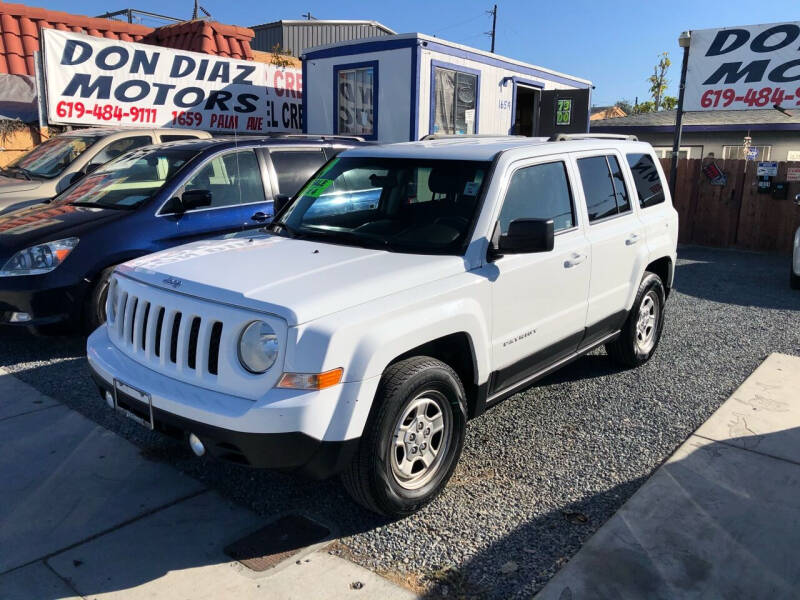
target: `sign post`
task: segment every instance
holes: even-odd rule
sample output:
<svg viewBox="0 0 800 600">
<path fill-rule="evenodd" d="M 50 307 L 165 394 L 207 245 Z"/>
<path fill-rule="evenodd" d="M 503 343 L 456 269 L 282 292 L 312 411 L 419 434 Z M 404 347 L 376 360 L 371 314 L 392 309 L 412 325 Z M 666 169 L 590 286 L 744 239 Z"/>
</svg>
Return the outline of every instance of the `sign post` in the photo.
<svg viewBox="0 0 800 600">
<path fill-rule="evenodd" d="M 679 46 L 683 48 L 683 53 L 679 94 L 676 116 L 669 182 L 671 194 L 674 194 L 677 180 L 677 166 L 682 134 L 682 121 L 684 106 L 686 79 L 691 37 L 691 31 L 685 31 L 678 37 Z"/>
</svg>

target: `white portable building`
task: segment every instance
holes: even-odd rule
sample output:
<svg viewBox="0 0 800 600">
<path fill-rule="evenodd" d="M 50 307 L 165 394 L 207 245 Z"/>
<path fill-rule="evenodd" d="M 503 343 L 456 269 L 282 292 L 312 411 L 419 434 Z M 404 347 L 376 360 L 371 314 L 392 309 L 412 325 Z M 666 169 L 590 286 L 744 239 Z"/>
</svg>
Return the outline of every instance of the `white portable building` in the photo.
<svg viewBox="0 0 800 600">
<path fill-rule="evenodd" d="M 357 135 L 384 142 L 412 141 L 431 133 L 550 136 L 559 133 L 583 133 L 589 130 L 591 81 L 419 33 L 348 41 L 309 49 L 303 55 L 303 98 L 304 132 L 316 134 Z"/>
</svg>

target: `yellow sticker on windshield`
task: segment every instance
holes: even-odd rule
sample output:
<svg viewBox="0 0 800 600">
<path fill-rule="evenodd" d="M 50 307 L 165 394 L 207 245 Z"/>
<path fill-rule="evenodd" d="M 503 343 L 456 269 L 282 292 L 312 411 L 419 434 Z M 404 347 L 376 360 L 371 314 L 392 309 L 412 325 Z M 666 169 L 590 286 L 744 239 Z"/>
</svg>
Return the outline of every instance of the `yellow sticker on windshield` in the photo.
<svg viewBox="0 0 800 600">
<path fill-rule="evenodd" d="M 306 188 L 301 195 L 314 198 L 317 198 L 321 195 L 333 184 L 333 180 L 320 178 L 318 178 L 308 183 Z"/>
</svg>

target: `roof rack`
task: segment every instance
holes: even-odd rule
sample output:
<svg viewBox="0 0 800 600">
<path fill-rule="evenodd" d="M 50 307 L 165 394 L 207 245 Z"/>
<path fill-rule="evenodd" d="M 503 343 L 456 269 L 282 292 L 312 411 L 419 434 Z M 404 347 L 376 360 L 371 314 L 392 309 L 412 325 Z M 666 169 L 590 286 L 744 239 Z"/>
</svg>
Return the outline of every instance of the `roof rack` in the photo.
<svg viewBox="0 0 800 600">
<path fill-rule="evenodd" d="M 262 134 L 266 137 L 275 138 L 290 138 L 311 139 L 334 140 L 356 141 L 361 142 L 366 141 L 363 137 L 347 135 L 315 134 L 303 134 L 289 133 L 271 132 L 266 134 Z"/>
<path fill-rule="evenodd" d="M 637 136 L 624 134 L 593 133 L 580 133 L 568 134 L 562 133 L 551 136 L 548 141 L 552 142 L 559 141 L 564 141 L 586 139 L 612 139 L 634 141 L 638 141 Z"/>
<path fill-rule="evenodd" d="M 500 134 L 496 135 L 490 134 L 428 134 L 419 139 L 420 141 L 424 141 L 444 139 L 473 139 L 477 138 L 501 139 L 517 139 L 527 137 L 520 135 L 504 135 Z"/>
</svg>

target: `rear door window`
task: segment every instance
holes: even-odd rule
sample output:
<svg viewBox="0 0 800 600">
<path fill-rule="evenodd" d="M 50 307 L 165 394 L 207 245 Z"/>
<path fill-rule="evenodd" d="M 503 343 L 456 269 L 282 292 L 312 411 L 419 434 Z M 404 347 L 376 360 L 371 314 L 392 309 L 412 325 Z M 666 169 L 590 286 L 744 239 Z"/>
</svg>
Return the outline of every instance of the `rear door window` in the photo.
<svg viewBox="0 0 800 600">
<path fill-rule="evenodd" d="M 587 206 L 589 221 L 592 222 L 612 216 L 617 214 L 616 194 L 608 164 L 605 156 L 596 156 L 577 160 Z"/>
<path fill-rule="evenodd" d="M 284 195 L 293 196 L 300 188 L 327 160 L 321 148 L 317 150 L 274 150 L 269 153 L 277 175 L 279 193 Z"/>
<path fill-rule="evenodd" d="M 660 204 L 665 201 L 665 197 L 663 185 L 661 178 L 654 161 L 651 155 L 642 153 L 626 154 L 627 161 L 630 166 L 637 192 L 639 203 L 642 208 L 646 208 Z"/>
<path fill-rule="evenodd" d="M 116 140 L 110 143 L 101 150 L 91 159 L 90 164 L 94 165 L 97 164 L 99 165 L 108 162 L 129 151 L 153 143 L 151 135 L 136 136 L 128 137 Z"/>
</svg>

